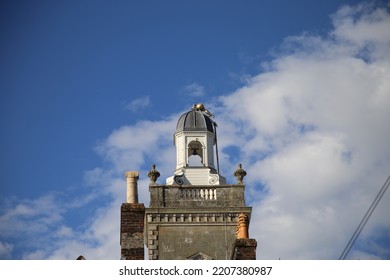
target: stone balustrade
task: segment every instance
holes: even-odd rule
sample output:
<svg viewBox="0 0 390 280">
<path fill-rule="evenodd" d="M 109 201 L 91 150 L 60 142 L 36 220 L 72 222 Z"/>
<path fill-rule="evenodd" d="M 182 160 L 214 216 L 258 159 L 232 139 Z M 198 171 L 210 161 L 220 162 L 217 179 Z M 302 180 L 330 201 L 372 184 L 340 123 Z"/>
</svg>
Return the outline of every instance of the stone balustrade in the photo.
<svg viewBox="0 0 390 280">
<path fill-rule="evenodd" d="M 180 189 L 180 196 L 182 199 L 191 200 L 203 200 L 201 199 L 208 200 L 216 200 L 217 198 L 217 192 L 215 188 L 184 188 Z"/>
</svg>

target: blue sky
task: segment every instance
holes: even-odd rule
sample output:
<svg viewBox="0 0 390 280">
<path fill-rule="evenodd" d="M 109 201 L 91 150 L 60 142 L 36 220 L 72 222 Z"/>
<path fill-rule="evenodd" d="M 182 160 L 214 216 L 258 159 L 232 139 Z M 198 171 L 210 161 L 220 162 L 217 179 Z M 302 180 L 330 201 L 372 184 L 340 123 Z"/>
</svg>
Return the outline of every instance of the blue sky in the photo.
<svg viewBox="0 0 390 280">
<path fill-rule="evenodd" d="M 119 259 L 119 206 L 125 199 L 124 171 L 141 170 L 140 198 L 147 206 L 148 197 L 146 173 L 155 162 L 162 182 L 173 174 L 175 157 L 172 137 L 178 117 L 194 103 L 203 102 L 215 115 L 219 125 L 220 161 L 223 175 L 231 182 L 236 165 L 241 161 L 247 172 L 247 202 L 254 207 L 250 234 L 260 242 L 258 259 L 334 259 L 338 257 L 381 186 L 389 175 L 390 155 L 389 137 L 390 101 L 390 16 L 387 1 L 302 1 L 4 1 L 0 3 L 0 72 L 0 119 L 2 131 L 0 150 L 0 259 L 72 259 L 83 253 L 89 259 Z M 388 218 L 390 196 L 387 192 L 351 253 L 350 258 L 390 258 L 390 222 Z"/>
</svg>

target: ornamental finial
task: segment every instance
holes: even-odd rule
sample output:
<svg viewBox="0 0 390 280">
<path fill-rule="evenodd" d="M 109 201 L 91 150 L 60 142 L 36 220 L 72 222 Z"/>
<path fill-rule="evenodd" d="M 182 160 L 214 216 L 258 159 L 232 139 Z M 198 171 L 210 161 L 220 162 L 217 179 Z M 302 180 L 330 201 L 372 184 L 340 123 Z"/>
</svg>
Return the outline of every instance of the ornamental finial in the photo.
<svg viewBox="0 0 390 280">
<path fill-rule="evenodd" d="M 234 175 L 237 179 L 238 184 L 243 184 L 243 179 L 247 174 L 247 173 L 243 168 L 242 170 L 242 166 L 241 162 L 238 166 L 238 168 L 234 173 Z"/>
<path fill-rule="evenodd" d="M 153 184 L 155 184 L 157 180 L 157 179 L 160 175 L 160 173 L 156 170 L 156 166 L 154 163 L 152 166 L 152 170 L 149 171 L 147 175 L 150 179 L 150 182 Z"/>
</svg>

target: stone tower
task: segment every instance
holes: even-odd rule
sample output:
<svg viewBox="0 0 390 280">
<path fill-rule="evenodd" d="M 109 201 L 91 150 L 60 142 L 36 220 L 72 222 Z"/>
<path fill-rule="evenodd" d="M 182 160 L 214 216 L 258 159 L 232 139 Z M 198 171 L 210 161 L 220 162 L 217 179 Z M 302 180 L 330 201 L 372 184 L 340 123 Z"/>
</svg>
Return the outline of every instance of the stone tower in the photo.
<svg viewBox="0 0 390 280">
<path fill-rule="evenodd" d="M 256 241 L 246 242 L 247 237 L 238 242 L 236 232 L 238 217 L 244 214 L 248 225 L 250 220 L 251 208 L 246 206 L 244 196 L 245 186 L 242 179 L 247 174 L 241 167 L 234 173 L 237 178 L 237 184 L 227 184 L 226 179 L 219 174 L 217 147 L 216 123 L 212 120 L 213 116 L 202 104 L 198 104 L 179 118 L 174 135 L 174 143 L 176 147 L 176 168 L 172 176 L 166 179 L 166 184 L 155 184 L 159 174 L 154 165 L 148 175 L 151 181 L 149 188 L 150 194 L 150 206 L 145 209 L 145 217 L 144 240 L 147 247 L 149 259 L 155 260 L 212 259 L 231 259 L 241 255 L 244 259 L 255 258 Z M 139 233 L 131 235 L 135 241 Z M 139 206 L 134 204 L 132 210 L 133 210 Z M 121 236 L 127 236 L 123 231 Z M 130 243 L 123 241 L 124 245 Z M 240 250 L 244 250 L 242 255 Z"/>
</svg>

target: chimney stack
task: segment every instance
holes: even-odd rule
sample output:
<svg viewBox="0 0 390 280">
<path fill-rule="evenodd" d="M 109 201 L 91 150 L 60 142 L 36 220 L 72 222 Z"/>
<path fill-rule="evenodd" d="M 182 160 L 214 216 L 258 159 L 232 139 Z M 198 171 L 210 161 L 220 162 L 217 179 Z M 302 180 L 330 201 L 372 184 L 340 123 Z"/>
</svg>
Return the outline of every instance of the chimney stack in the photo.
<svg viewBox="0 0 390 280">
<path fill-rule="evenodd" d="M 236 232 L 236 238 L 239 239 L 249 239 L 248 226 L 249 221 L 248 220 L 248 216 L 243 213 L 241 213 L 238 218 Z"/>
<path fill-rule="evenodd" d="M 139 177 L 139 172 L 137 171 L 130 171 L 125 173 L 126 180 L 127 184 L 127 203 L 138 203 L 138 189 L 137 185 Z"/>
<path fill-rule="evenodd" d="M 257 241 L 254 239 L 250 239 L 248 234 L 249 224 L 249 220 L 248 216 L 242 213 L 238 217 L 237 222 L 236 235 L 236 239 L 234 243 L 232 252 L 231 257 L 232 260 L 256 260 L 256 255 Z"/>
<path fill-rule="evenodd" d="M 121 255 L 121 259 L 128 260 L 144 260 L 144 228 L 145 208 L 144 204 L 138 202 L 138 191 L 137 184 L 139 177 L 139 171 L 130 171 L 125 173 L 127 190 L 126 203 L 123 203 L 121 207 L 121 220 L 120 235 Z"/>
</svg>

